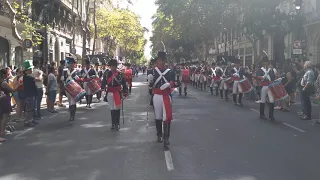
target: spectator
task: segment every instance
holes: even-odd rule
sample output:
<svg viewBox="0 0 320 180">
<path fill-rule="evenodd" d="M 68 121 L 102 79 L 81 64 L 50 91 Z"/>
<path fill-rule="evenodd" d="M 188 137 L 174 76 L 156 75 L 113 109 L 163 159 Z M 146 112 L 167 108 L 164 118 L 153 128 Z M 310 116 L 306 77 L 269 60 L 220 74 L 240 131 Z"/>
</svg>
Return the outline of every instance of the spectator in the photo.
<svg viewBox="0 0 320 180">
<path fill-rule="evenodd" d="M 62 98 L 63 100 L 63 95 L 65 95 L 64 85 L 62 81 L 61 82 L 61 78 L 63 75 L 64 70 L 65 66 L 65 62 L 66 64 L 65 60 L 61 60 L 60 63 L 60 65 L 58 69 L 58 76 L 57 80 L 59 85 L 59 105 L 58 103 L 59 107 L 66 107 L 63 105 Z"/>
<path fill-rule="evenodd" d="M 13 80 L 13 88 L 17 87 L 18 86 L 19 86 L 16 92 L 13 93 L 13 96 L 15 100 L 17 105 L 16 112 L 19 118 L 22 118 L 22 112 L 24 108 L 23 109 L 24 105 L 24 97 L 23 99 L 21 98 L 20 100 L 19 92 L 22 91 L 21 94 L 23 94 L 23 87 L 22 83 L 23 73 L 20 69 L 16 69 L 16 75 L 14 79 Z"/>
<path fill-rule="evenodd" d="M 40 109 L 41 111 L 41 103 L 43 96 L 43 72 L 44 71 L 40 70 L 40 65 L 39 61 L 33 61 L 33 65 L 36 67 L 33 69 L 32 76 L 33 77 L 35 78 L 35 83 L 37 88 L 36 92 L 37 91 L 35 104 L 35 108 L 36 110 L 34 116 L 39 119 L 41 116 Z"/>
<path fill-rule="evenodd" d="M 32 116 L 34 112 L 34 108 L 36 101 L 37 93 L 37 91 L 38 93 L 36 84 L 35 79 L 31 74 L 32 74 L 32 70 L 33 66 L 31 61 L 27 60 L 24 63 L 25 71 L 24 78 L 23 76 L 23 81 L 25 96 L 25 126 L 28 127 L 32 127 L 37 124 L 39 123 L 32 119 Z"/>
<path fill-rule="evenodd" d="M 11 100 L 10 93 L 14 92 L 17 88 L 12 89 L 6 81 L 7 77 L 7 74 L 5 69 L 1 69 L 0 72 L 0 143 L 6 141 L 6 139 L 4 139 L 5 132 L 5 128 L 8 121 L 9 114 L 10 114 L 12 110 L 11 106 L 10 101 Z"/>
<path fill-rule="evenodd" d="M 48 95 L 48 110 L 52 113 L 58 112 L 54 109 L 54 106 L 56 98 L 58 85 L 57 84 L 57 80 L 55 76 L 55 68 L 51 66 L 48 69 L 48 74 L 49 72 L 48 79 L 47 93 Z"/>
<path fill-rule="evenodd" d="M 301 120 L 311 120 L 311 115 L 312 109 L 310 97 L 314 92 L 314 72 L 312 69 L 312 65 L 311 61 L 306 61 L 304 65 L 305 73 L 301 81 L 302 90 L 303 106 L 303 112 L 304 116 L 302 116 Z"/>
</svg>

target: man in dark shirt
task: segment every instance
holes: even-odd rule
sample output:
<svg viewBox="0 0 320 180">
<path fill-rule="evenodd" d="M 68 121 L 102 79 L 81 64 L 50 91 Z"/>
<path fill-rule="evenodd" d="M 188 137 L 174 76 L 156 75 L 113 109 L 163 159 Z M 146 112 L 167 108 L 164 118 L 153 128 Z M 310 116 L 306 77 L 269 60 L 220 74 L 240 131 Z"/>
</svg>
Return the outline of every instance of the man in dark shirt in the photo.
<svg viewBox="0 0 320 180">
<path fill-rule="evenodd" d="M 35 78 L 31 76 L 33 66 L 31 61 L 29 60 L 25 60 L 27 61 L 24 61 L 25 72 L 24 74 L 23 81 L 25 96 L 25 113 L 26 111 L 25 120 L 25 124 L 23 124 L 27 127 L 32 127 L 37 124 L 39 124 L 34 120 L 32 119 L 34 111 L 35 99 L 37 95 L 37 88 L 35 82 Z"/>
</svg>

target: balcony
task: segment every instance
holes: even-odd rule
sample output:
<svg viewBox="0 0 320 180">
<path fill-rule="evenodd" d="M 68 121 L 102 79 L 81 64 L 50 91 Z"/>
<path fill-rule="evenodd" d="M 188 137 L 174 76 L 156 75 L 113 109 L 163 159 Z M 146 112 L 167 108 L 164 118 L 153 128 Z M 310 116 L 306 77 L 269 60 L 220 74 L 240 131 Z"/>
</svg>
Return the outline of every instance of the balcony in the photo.
<svg viewBox="0 0 320 180">
<path fill-rule="evenodd" d="M 72 0 L 60 0 L 61 4 L 62 4 L 70 10 L 72 10 Z M 77 7 L 77 2 L 78 1 L 74 0 L 74 4 L 73 11 L 74 14 L 78 14 Z"/>
</svg>

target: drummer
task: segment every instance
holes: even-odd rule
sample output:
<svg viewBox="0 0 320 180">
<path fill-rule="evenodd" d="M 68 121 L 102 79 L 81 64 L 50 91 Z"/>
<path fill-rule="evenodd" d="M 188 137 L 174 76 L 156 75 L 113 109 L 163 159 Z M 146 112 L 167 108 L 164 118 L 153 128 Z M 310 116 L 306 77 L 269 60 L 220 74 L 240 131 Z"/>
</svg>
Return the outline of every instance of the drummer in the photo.
<svg viewBox="0 0 320 180">
<path fill-rule="evenodd" d="M 267 100 L 267 95 L 269 98 L 269 119 L 273 121 L 275 120 L 274 115 L 274 108 L 275 104 L 274 103 L 274 99 L 273 99 L 270 91 L 269 90 L 269 86 L 276 78 L 276 74 L 274 70 L 268 67 L 270 63 L 268 58 L 269 57 L 266 56 L 262 57 L 262 62 L 263 66 L 257 71 L 256 76 L 257 79 L 260 80 L 260 86 L 262 87 L 261 92 L 260 111 L 260 118 L 265 120 L 267 119 L 264 112 L 265 108 L 265 104 Z"/>
<path fill-rule="evenodd" d="M 91 108 L 91 106 L 93 95 L 93 91 L 92 93 L 88 85 L 88 84 L 91 80 L 97 76 L 97 75 L 94 69 L 92 68 L 91 67 L 91 62 L 88 60 L 86 60 L 85 63 L 85 68 L 81 71 L 81 75 L 83 79 L 84 83 L 84 90 L 85 90 L 87 94 L 86 96 L 86 100 L 87 104 L 86 107 Z"/>
<path fill-rule="evenodd" d="M 66 60 L 67 63 L 68 61 L 68 68 L 63 70 L 63 76 L 61 77 L 61 81 L 64 82 L 64 86 L 65 85 L 70 81 L 72 80 L 77 81 L 81 78 L 79 78 L 80 72 L 75 68 L 76 63 L 75 59 L 70 57 L 67 57 Z M 74 98 L 67 92 L 66 91 L 66 95 L 68 99 L 69 105 L 70 118 L 69 121 L 74 121 L 75 117 L 76 109 L 76 102 L 75 98 Z"/>
<path fill-rule="evenodd" d="M 225 81 L 229 76 L 229 75 L 226 62 L 224 60 L 222 63 L 221 61 L 221 66 L 222 74 L 221 79 L 222 77 L 219 88 L 220 90 L 220 96 L 222 100 L 224 97 L 227 102 L 228 100 L 228 93 L 229 95 L 228 85 L 226 81 Z"/>
<path fill-rule="evenodd" d="M 110 69 L 112 70 L 104 72 L 101 89 L 106 89 L 107 93 L 107 98 L 111 111 L 112 126 L 111 129 L 114 130 L 118 131 L 120 128 L 120 112 L 122 103 L 121 100 L 121 94 L 122 92 L 122 97 L 126 97 L 128 93 L 128 88 L 124 77 L 122 73 L 118 70 L 117 69 L 117 60 L 114 59 L 109 62 Z"/>
<path fill-rule="evenodd" d="M 95 74 L 98 76 L 96 77 L 99 84 L 101 87 L 101 79 L 100 79 L 102 75 L 102 70 L 98 67 L 100 66 L 99 62 L 96 62 L 95 65 L 95 69 L 94 67 Z M 102 101 L 101 100 L 101 96 L 102 92 L 100 91 L 96 94 L 98 102 Z"/>
<path fill-rule="evenodd" d="M 234 81 L 233 84 L 233 101 L 235 105 L 240 105 L 240 106 L 244 105 L 242 103 L 243 93 L 241 92 L 239 92 L 239 87 L 238 89 L 239 81 L 242 79 L 244 79 L 245 69 L 241 67 L 240 66 L 240 59 L 236 58 L 235 61 L 235 66 L 232 70 L 231 68 L 232 80 Z M 238 97 L 238 102 L 237 99 L 237 95 Z"/>
</svg>

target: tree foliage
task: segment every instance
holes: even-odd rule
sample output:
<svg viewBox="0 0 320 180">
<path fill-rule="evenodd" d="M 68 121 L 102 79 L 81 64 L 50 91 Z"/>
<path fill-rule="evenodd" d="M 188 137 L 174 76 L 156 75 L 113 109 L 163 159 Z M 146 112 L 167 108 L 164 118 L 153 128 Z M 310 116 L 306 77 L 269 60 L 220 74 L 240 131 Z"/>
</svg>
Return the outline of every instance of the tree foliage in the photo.
<svg viewBox="0 0 320 180">
<path fill-rule="evenodd" d="M 4 3 L 4 7 L 9 11 L 10 21 L 11 19 L 12 33 L 13 35 L 20 44 L 22 44 L 23 40 L 27 38 L 31 39 L 35 41 L 34 43 L 41 44 L 43 37 L 43 36 L 37 31 L 42 29 L 46 26 L 42 25 L 39 21 L 34 21 L 31 16 L 31 12 L 32 6 L 33 1 L 27 1 L 24 3 L 20 2 L 19 4 L 17 1 L 12 1 L 6 0 Z"/>
<path fill-rule="evenodd" d="M 235 37 L 235 31 L 245 34 L 248 40 L 252 43 L 255 54 L 257 54 L 256 49 L 258 40 L 264 39 L 265 32 L 272 36 L 279 36 L 284 37 L 285 34 L 290 33 L 293 26 L 297 24 L 292 16 L 287 13 L 279 11 L 278 7 L 284 0 L 232 0 L 157 0 L 158 9 L 153 20 L 153 37 L 151 37 L 153 52 L 162 49 L 161 40 L 167 45 L 167 50 L 169 53 L 180 54 L 180 57 L 199 57 L 200 49 L 205 45 L 206 49 L 208 44 L 214 40 L 218 40 L 218 43 L 222 43 L 225 39 L 220 35 L 231 34 Z M 228 38 L 229 44 L 232 38 Z"/>
<path fill-rule="evenodd" d="M 134 62 L 140 59 L 143 55 L 143 50 L 146 43 L 144 36 L 145 28 L 143 28 L 140 22 L 140 18 L 136 14 L 129 10 L 125 9 L 116 9 L 112 11 L 109 11 L 105 9 L 98 9 L 97 12 L 97 36 L 100 38 L 104 38 L 107 42 L 109 53 L 115 48 L 116 43 L 121 47 L 124 53 L 124 56 Z"/>
</svg>

